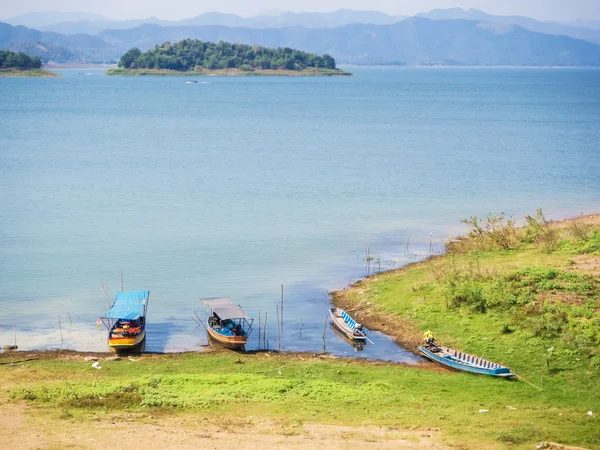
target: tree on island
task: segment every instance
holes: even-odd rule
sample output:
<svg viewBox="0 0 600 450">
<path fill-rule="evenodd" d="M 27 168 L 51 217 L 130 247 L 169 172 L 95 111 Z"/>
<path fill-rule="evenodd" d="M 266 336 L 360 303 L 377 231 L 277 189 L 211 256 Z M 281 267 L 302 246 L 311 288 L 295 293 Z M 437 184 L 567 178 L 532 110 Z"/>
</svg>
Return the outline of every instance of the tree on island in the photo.
<svg viewBox="0 0 600 450">
<path fill-rule="evenodd" d="M 39 57 L 29 56 L 22 52 L 16 53 L 6 50 L 7 51 L 0 50 L 0 69 L 17 69 L 22 70 L 39 69 L 42 67 L 42 63 Z"/>
<path fill-rule="evenodd" d="M 128 69 L 142 68 L 149 69 L 168 69 L 178 71 L 187 71 L 202 68 L 210 70 L 235 68 L 246 71 L 251 71 L 256 69 L 269 70 L 282 69 L 300 71 L 308 68 L 327 69 L 336 69 L 335 59 L 326 53 L 322 56 L 289 48 L 267 48 L 256 45 L 233 44 L 221 41 L 217 43 L 188 39 L 173 44 L 166 42 L 142 54 L 138 48 L 133 48 L 123 55 L 119 62 L 119 66 Z"/>
<path fill-rule="evenodd" d="M 119 67 L 130 68 L 136 68 L 131 66 L 134 65 L 136 61 L 142 53 L 138 48 L 132 48 L 121 57 L 118 64 Z"/>
</svg>

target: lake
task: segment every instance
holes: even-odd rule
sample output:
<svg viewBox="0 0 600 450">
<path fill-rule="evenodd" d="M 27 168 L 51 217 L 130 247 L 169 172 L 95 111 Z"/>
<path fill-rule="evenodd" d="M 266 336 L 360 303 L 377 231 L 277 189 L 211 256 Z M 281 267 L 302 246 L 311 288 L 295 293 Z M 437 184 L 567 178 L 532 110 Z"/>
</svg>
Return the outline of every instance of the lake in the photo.
<svg viewBox="0 0 600 450">
<path fill-rule="evenodd" d="M 228 295 L 253 317 L 268 315 L 269 348 L 314 352 L 323 351 L 323 332 L 331 290 L 340 289 L 374 271 L 391 269 L 442 251 L 444 241 L 464 230 L 458 218 L 491 213 L 513 215 L 520 221 L 541 206 L 548 217 L 557 219 L 600 210 L 600 69 L 408 68 L 356 68 L 354 77 L 242 78 L 205 77 L 190 85 L 178 77 L 106 77 L 99 71 L 65 70 L 61 79 L 0 79 L 0 346 L 17 342 L 20 349 L 57 348 L 106 351 L 106 331 L 95 324 L 108 305 L 101 284 L 107 284 L 110 300 L 119 289 L 122 268 L 124 290 L 150 289 L 146 351 L 162 352 L 201 350 L 207 334 L 190 319 L 194 311 L 203 314 L 199 298 Z M 326 327 L 326 350 L 334 354 L 413 362 L 417 359 L 380 333 L 371 333 L 374 344 L 357 351 Z M 275 318 L 284 285 L 283 334 L 279 345 Z M 248 349 L 258 348 L 258 335 L 254 331 Z M 375 258 L 366 264 L 366 253 Z"/>
</svg>

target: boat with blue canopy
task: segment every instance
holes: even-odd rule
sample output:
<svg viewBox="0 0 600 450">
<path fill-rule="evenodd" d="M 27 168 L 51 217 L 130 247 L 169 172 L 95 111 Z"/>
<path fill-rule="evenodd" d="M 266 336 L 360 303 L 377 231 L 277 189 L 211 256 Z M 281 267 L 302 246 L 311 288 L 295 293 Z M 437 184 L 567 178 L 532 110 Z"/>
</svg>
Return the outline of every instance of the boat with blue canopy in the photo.
<svg viewBox="0 0 600 450">
<path fill-rule="evenodd" d="M 137 291 L 117 292 L 113 304 L 109 309 L 106 317 L 100 318 L 109 331 L 108 342 L 111 349 L 118 350 L 135 349 L 144 341 L 145 335 L 146 315 L 150 293 L 148 290 Z"/>
<path fill-rule="evenodd" d="M 215 298 L 200 299 L 208 315 L 208 325 L 207 330 L 210 337 L 225 347 L 231 349 L 240 349 L 246 345 L 248 337 L 252 330 L 253 319 L 249 318 L 240 305 L 236 305 L 228 297 L 219 297 Z"/>
<path fill-rule="evenodd" d="M 462 352 L 448 347 L 444 347 L 436 343 L 431 332 L 427 331 L 424 337 L 427 345 L 418 347 L 421 354 L 432 361 L 451 369 L 477 374 L 483 374 L 498 377 L 509 378 L 515 376 L 509 368 L 473 355 Z"/>
</svg>

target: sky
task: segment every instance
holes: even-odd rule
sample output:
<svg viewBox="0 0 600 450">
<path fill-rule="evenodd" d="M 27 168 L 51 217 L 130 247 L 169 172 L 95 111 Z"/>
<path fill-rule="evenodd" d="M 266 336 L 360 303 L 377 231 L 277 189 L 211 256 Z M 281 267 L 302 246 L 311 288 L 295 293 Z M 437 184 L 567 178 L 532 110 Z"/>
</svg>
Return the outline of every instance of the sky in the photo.
<svg viewBox="0 0 600 450">
<path fill-rule="evenodd" d="M 316 12 L 331 11 L 341 8 L 360 10 L 377 10 L 393 15 L 411 15 L 437 8 L 461 7 L 466 9 L 476 8 L 492 14 L 505 15 L 523 15 L 542 20 L 569 21 L 579 19 L 600 20 L 600 0 L 252 0 L 229 0 L 209 1 L 187 0 L 0 0 L 0 18 L 10 18 L 27 12 L 62 11 L 77 11 L 95 13 L 117 20 L 143 18 L 153 16 L 169 20 L 176 20 L 195 16 L 205 12 L 215 11 L 250 16 L 273 9 L 300 12 Z"/>
</svg>

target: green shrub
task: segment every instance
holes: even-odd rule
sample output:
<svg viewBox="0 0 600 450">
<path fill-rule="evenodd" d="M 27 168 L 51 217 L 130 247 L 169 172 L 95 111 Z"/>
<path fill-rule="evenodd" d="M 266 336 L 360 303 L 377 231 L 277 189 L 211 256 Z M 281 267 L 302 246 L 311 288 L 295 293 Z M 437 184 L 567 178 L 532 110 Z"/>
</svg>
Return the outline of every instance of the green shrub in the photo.
<svg viewBox="0 0 600 450">
<path fill-rule="evenodd" d="M 495 216 L 489 213 L 484 223 L 482 219 L 475 216 L 460 219 L 460 222 L 469 227 L 468 236 L 469 240 L 462 240 L 463 248 L 465 244 L 474 244 L 474 249 L 484 250 L 501 249 L 513 249 L 518 242 L 515 226 L 516 221 L 512 218 L 505 220 L 504 212 L 499 215 Z"/>
<path fill-rule="evenodd" d="M 525 235 L 529 242 L 533 242 L 534 243 L 543 250 L 549 252 L 555 250 L 559 243 L 559 234 L 556 229 L 550 228 L 550 222 L 545 217 L 541 208 L 538 208 L 535 216 L 526 216 L 527 225 L 525 229 Z"/>
</svg>

